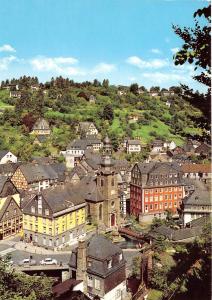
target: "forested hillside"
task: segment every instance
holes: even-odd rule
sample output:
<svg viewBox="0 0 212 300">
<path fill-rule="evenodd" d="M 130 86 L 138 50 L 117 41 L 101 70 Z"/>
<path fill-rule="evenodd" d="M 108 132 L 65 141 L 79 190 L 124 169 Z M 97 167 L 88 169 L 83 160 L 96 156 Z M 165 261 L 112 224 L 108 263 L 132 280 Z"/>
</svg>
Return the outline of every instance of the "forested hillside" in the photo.
<svg viewBox="0 0 212 300">
<path fill-rule="evenodd" d="M 38 82 L 38 78 L 24 77 L 3 82 L 2 81 L 0 93 L 0 149 L 9 149 L 21 158 L 27 160 L 33 155 L 58 155 L 60 150 L 64 150 L 69 142 L 76 137 L 75 127 L 78 121 L 93 121 L 96 125 L 103 137 L 108 134 L 113 141 L 114 150 L 117 150 L 119 144 L 125 137 L 134 138 L 140 138 L 142 143 L 146 145 L 156 138 L 165 139 L 169 141 L 173 140 L 178 145 L 182 145 L 187 137 L 194 137 L 200 139 L 205 138 L 206 132 L 206 128 L 202 128 L 202 121 L 203 117 L 201 111 L 182 99 L 180 87 L 171 87 L 176 92 L 168 95 L 167 90 L 157 87 L 153 87 L 149 90 L 158 90 L 158 96 L 153 96 L 143 87 L 139 88 L 137 84 L 133 84 L 129 87 L 121 87 L 110 85 L 108 80 L 104 80 L 101 84 L 96 78 L 93 82 L 76 83 L 71 80 L 59 77 L 43 84 Z M 41 146 L 33 144 L 35 137 L 29 134 L 35 121 L 39 116 L 43 116 L 49 121 L 52 131 L 50 138 Z M 18 84 L 20 94 L 20 98 L 11 96 L 11 90 L 16 89 Z M 91 95 L 94 100 L 89 100 Z"/>
</svg>

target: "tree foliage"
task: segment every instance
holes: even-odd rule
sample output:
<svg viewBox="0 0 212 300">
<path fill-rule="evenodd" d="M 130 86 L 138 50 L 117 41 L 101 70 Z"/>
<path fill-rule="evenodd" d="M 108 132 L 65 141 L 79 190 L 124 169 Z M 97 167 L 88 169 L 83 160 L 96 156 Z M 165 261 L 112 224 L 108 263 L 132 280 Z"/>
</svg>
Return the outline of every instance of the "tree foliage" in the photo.
<svg viewBox="0 0 212 300">
<path fill-rule="evenodd" d="M 194 65 L 194 70 L 200 73 L 193 76 L 194 79 L 208 87 L 208 92 L 205 94 L 200 94 L 196 93 L 191 89 L 186 86 L 181 85 L 184 91 L 185 89 L 184 98 L 186 99 L 195 105 L 203 111 L 207 119 L 210 120 L 211 108 L 210 96 L 211 90 L 211 5 L 198 10 L 194 13 L 195 23 L 194 28 L 187 27 L 181 28 L 179 26 L 173 25 L 173 28 L 176 34 L 183 39 L 184 43 L 181 49 L 176 53 L 174 57 L 174 61 L 176 65 L 182 65 L 187 62 Z M 196 17 L 202 17 L 205 19 L 199 21 Z"/>
<path fill-rule="evenodd" d="M 3 300 L 48 300 L 52 299 L 52 280 L 44 276 L 30 276 L 23 273 L 16 273 L 9 263 L 9 258 L 5 259 L 0 258 L 0 299 Z"/>
</svg>

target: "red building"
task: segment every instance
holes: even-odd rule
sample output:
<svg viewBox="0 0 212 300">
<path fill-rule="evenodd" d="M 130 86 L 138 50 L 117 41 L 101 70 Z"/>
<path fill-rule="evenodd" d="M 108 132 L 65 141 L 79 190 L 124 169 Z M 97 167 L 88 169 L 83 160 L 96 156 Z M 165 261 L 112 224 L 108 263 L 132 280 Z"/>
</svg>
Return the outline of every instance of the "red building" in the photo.
<svg viewBox="0 0 212 300">
<path fill-rule="evenodd" d="M 165 216 L 165 211 L 169 210 L 176 214 L 184 196 L 184 188 L 182 176 L 183 174 L 179 166 L 175 163 L 171 163 L 151 162 L 149 163 L 137 163 L 133 168 L 131 173 L 130 196 L 130 210 L 131 214 L 137 217 L 144 216 L 148 219 L 155 217 L 161 218 Z"/>
</svg>

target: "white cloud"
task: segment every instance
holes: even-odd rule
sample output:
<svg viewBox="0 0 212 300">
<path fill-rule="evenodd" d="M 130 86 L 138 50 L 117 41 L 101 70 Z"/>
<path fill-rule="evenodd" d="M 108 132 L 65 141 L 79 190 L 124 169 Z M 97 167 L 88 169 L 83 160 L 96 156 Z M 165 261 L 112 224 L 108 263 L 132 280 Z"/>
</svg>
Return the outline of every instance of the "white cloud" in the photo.
<svg viewBox="0 0 212 300">
<path fill-rule="evenodd" d="M 190 80 L 191 79 L 187 76 L 181 74 L 175 73 L 170 71 L 171 72 L 157 72 L 151 73 L 153 72 L 147 73 L 143 73 L 141 76 L 144 78 L 149 79 L 149 80 L 158 84 L 174 82 L 179 81 L 177 82 L 186 81 L 186 82 Z"/>
<path fill-rule="evenodd" d="M 68 76 L 69 75 L 85 75 L 85 72 L 78 67 L 72 66 L 78 63 L 78 59 L 71 57 L 46 57 L 40 56 L 30 60 L 30 64 L 32 65 L 33 69 L 38 71 L 45 72 L 53 72 L 59 74 Z"/>
<path fill-rule="evenodd" d="M 146 61 L 136 56 L 132 56 L 128 58 L 127 58 L 126 62 L 129 64 L 133 65 L 141 69 L 148 68 L 156 69 L 161 68 L 162 68 L 169 65 L 169 63 L 167 59 L 156 59 L 148 60 Z"/>
<path fill-rule="evenodd" d="M 162 52 L 162 51 L 156 48 L 152 48 L 154 49 L 151 49 L 151 52 L 155 54 L 161 54 Z"/>
<path fill-rule="evenodd" d="M 4 71 L 5 69 L 6 71 L 11 63 L 12 62 L 16 60 L 16 57 L 11 55 L 12 56 L 8 56 L 6 57 L 0 58 L 0 70 Z"/>
<path fill-rule="evenodd" d="M 179 48 L 177 47 L 173 48 L 170 49 L 173 54 L 177 53 L 179 50 Z"/>
<path fill-rule="evenodd" d="M 109 73 L 115 70 L 116 68 L 116 66 L 112 64 L 103 63 L 103 62 L 95 66 L 91 73 L 96 74 L 102 74 Z"/>
<path fill-rule="evenodd" d="M 16 52 L 16 51 L 12 46 L 8 44 L 3 44 L 5 45 L 0 46 L 0 52 Z"/>
</svg>

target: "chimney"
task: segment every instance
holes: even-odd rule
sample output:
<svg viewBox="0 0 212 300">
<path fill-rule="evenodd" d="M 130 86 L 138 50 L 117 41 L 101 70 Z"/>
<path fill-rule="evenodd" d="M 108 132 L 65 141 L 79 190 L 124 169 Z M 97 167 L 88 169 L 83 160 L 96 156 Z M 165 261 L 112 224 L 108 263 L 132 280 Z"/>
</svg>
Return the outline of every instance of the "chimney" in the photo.
<svg viewBox="0 0 212 300">
<path fill-rule="evenodd" d="M 86 242 L 85 240 L 79 240 L 77 254 L 77 264 L 76 279 L 79 280 L 83 280 L 84 288 L 84 292 L 88 291 L 87 290 L 87 262 L 86 264 L 87 260 Z"/>
</svg>

